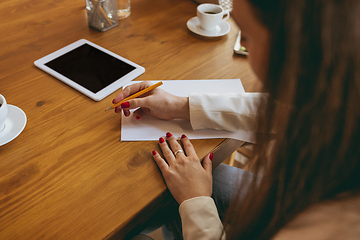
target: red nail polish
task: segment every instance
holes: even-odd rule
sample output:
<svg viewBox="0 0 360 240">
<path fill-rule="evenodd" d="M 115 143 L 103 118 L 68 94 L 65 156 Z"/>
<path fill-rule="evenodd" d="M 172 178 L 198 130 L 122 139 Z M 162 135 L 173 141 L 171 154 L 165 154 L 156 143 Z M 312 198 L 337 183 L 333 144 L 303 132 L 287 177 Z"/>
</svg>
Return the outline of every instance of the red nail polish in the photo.
<svg viewBox="0 0 360 240">
<path fill-rule="evenodd" d="M 136 119 L 139 119 L 137 120 L 141 119 L 141 116 L 137 115 L 139 116 L 136 116 Z"/>
<path fill-rule="evenodd" d="M 152 154 L 155 155 L 156 155 L 156 151 L 152 151 Z"/>
<path fill-rule="evenodd" d="M 165 140 L 161 137 L 159 139 L 160 144 L 161 142 L 162 144 Z"/>
<path fill-rule="evenodd" d="M 209 157 L 212 162 L 213 159 L 213 152 L 211 152 Z"/>
<path fill-rule="evenodd" d="M 186 138 L 186 135 L 184 134 L 182 134 L 181 139 Z"/>
<path fill-rule="evenodd" d="M 129 102 L 125 102 L 121 104 L 121 107 L 124 108 L 129 108 L 130 105 Z"/>
<path fill-rule="evenodd" d="M 167 138 L 169 138 L 173 135 L 169 132 L 167 132 L 166 135 Z"/>
<path fill-rule="evenodd" d="M 115 99 L 114 100 L 113 98 L 112 103 L 115 104 Z"/>
</svg>

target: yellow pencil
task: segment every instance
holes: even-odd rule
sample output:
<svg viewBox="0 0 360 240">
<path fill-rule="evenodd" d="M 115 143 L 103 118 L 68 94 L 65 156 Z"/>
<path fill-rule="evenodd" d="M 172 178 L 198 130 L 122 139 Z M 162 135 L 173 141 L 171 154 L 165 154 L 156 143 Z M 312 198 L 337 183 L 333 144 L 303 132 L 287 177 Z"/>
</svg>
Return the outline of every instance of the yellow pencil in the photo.
<svg viewBox="0 0 360 240">
<path fill-rule="evenodd" d="M 134 98 L 135 98 L 144 94 L 162 85 L 163 83 L 161 82 L 159 82 L 138 92 L 126 98 L 115 104 L 114 104 L 109 108 L 104 111 L 107 111 L 113 109 L 121 105 L 122 103 Z"/>
<path fill-rule="evenodd" d="M 110 19 L 109 19 L 107 15 L 103 9 L 101 5 L 100 4 L 99 8 L 102 14 L 110 25 L 112 26 L 113 24 Z"/>
</svg>

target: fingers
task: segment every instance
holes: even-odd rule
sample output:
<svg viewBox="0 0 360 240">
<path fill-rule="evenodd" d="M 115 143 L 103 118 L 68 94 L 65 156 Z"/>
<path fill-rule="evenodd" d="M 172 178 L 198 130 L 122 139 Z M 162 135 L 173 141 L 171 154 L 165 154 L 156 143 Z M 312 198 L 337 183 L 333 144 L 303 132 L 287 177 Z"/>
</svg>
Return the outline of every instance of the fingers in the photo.
<svg viewBox="0 0 360 240">
<path fill-rule="evenodd" d="M 146 81 L 142 82 L 131 85 L 128 86 L 124 89 L 113 99 L 112 103 L 115 104 L 121 101 L 127 97 L 148 87 L 152 85 L 153 84 L 149 81 Z M 130 115 L 130 111 L 129 110 L 131 105 L 131 109 L 139 107 L 137 105 L 139 104 L 133 104 L 134 100 L 129 100 L 129 101 L 122 103 L 119 107 L 115 108 L 115 112 L 117 113 L 121 112 L 122 108 L 124 110 L 124 114 L 125 116 L 129 116 Z"/>
<path fill-rule="evenodd" d="M 125 116 L 129 116 L 130 114 L 130 109 L 135 109 L 141 107 L 144 109 L 146 109 L 148 100 L 147 98 L 134 98 L 136 99 L 131 99 L 121 104 L 119 107 L 115 108 L 115 112 L 118 113 L 122 110 L 124 111 Z"/>
<path fill-rule="evenodd" d="M 187 156 L 197 156 L 196 152 L 188 137 L 184 134 L 181 137 L 181 141 L 184 147 L 184 149 L 186 153 Z"/>
<path fill-rule="evenodd" d="M 163 153 L 164 158 L 166 159 L 169 165 L 172 165 L 174 163 L 175 159 L 175 157 L 172 150 L 169 147 L 167 143 L 163 137 L 160 137 L 159 140 L 159 144 L 161 149 Z"/>
<path fill-rule="evenodd" d="M 165 160 L 160 156 L 160 154 L 155 151 L 152 151 L 152 154 L 155 161 L 160 169 L 162 173 L 167 170 L 168 170 L 169 167 Z"/>
<path fill-rule="evenodd" d="M 148 87 L 152 85 L 153 84 L 149 81 L 144 81 L 142 82 L 133 84 L 128 86 L 119 93 L 113 100 L 113 104 L 115 104 L 127 97 Z"/>
<path fill-rule="evenodd" d="M 142 108 L 141 108 L 137 109 L 137 110 L 132 113 L 134 114 L 132 114 L 135 119 L 140 120 L 144 114 L 146 114 Z"/>
<path fill-rule="evenodd" d="M 115 112 L 117 113 L 121 112 L 122 109 L 124 111 L 124 115 L 126 116 L 130 116 L 130 109 L 134 109 L 138 107 L 136 106 L 138 105 L 134 104 L 135 100 L 131 100 L 127 101 L 123 103 L 119 106 L 115 108 Z"/>
<path fill-rule="evenodd" d="M 213 154 L 212 152 L 210 153 L 204 158 L 203 163 L 203 167 L 207 173 L 211 175 L 212 173 L 212 164 Z"/>
<path fill-rule="evenodd" d="M 115 112 L 121 112 L 123 109 L 125 116 L 129 116 L 130 114 L 130 109 L 142 108 L 142 112 L 137 112 L 140 113 L 134 116 L 140 116 L 140 119 L 143 114 L 148 114 L 149 112 L 148 106 L 149 98 L 134 98 L 136 99 L 131 99 L 126 102 L 122 103 L 119 107 L 116 108 Z M 125 114 L 129 113 L 128 114 L 128 115 Z"/>
<path fill-rule="evenodd" d="M 167 141 L 168 141 L 173 152 L 174 155 L 178 150 L 182 150 L 182 147 L 175 138 L 170 132 L 167 132 L 166 135 Z M 180 154 L 185 154 L 185 152 L 181 153 L 183 152 L 178 152 L 177 155 Z M 175 157 L 176 159 L 176 156 Z"/>
<path fill-rule="evenodd" d="M 188 137 L 184 134 L 181 137 L 181 141 L 183 145 L 183 147 L 182 147 L 173 135 L 169 132 L 166 133 L 166 138 L 169 143 L 169 144 L 174 155 L 177 157 L 176 155 L 180 154 L 184 154 L 185 156 L 192 157 L 196 159 L 198 159 L 196 152 Z M 175 155 L 176 152 L 183 149 L 184 146 L 184 153 L 179 152 Z"/>
<path fill-rule="evenodd" d="M 162 159 L 160 155 L 157 152 L 153 151 L 154 159 L 160 167 L 162 167 L 164 170 L 167 169 L 181 159 L 183 160 L 190 159 L 200 161 L 193 146 L 190 141 L 184 133 L 181 137 L 181 140 L 183 144 L 185 152 L 182 151 L 182 147 L 171 133 L 167 131 L 166 136 L 166 140 L 162 137 L 159 138 L 159 144 L 164 156 L 166 160 Z M 204 159 L 202 164 L 205 171 L 210 175 L 212 174 L 212 164 L 213 154 L 211 151 Z M 177 158 L 180 153 L 183 158 Z M 165 162 L 166 166 L 162 166 Z"/>
</svg>

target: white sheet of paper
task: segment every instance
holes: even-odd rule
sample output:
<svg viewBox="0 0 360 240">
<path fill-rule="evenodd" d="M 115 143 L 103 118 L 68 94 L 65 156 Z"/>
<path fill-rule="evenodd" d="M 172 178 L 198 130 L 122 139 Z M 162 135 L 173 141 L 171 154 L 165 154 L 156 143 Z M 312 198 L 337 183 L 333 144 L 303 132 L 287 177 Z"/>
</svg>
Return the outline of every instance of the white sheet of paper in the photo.
<svg viewBox="0 0 360 240">
<path fill-rule="evenodd" d="M 254 138 L 253 133 L 245 131 L 233 132 L 209 129 L 197 130 L 193 130 L 189 121 L 183 120 L 173 120 L 169 121 L 165 120 L 161 120 L 149 115 L 142 116 L 141 120 L 134 119 L 132 116 L 128 117 L 122 115 L 121 132 L 121 141 L 158 141 L 159 137 L 165 136 L 166 132 L 171 132 L 176 138 L 180 138 L 182 134 L 186 134 L 189 139 L 229 138 L 240 140 L 253 143 L 255 139 Z M 163 81 L 161 88 L 177 96 L 187 96 L 191 93 L 216 93 L 220 94 L 227 93 L 243 93 L 245 92 L 240 79 L 222 79 L 220 80 L 175 80 Z M 133 80 L 129 85 L 134 84 Z"/>
</svg>

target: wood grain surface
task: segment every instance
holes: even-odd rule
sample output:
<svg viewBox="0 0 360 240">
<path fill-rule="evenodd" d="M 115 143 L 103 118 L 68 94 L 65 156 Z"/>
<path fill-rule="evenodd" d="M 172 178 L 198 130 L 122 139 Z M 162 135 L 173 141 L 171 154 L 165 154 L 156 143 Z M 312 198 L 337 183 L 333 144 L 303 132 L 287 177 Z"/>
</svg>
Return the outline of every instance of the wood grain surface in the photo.
<svg viewBox="0 0 360 240">
<path fill-rule="evenodd" d="M 35 67 L 34 61 L 75 41 L 84 38 L 97 44 L 144 67 L 147 71 L 136 80 L 175 80 L 241 78 L 247 91 L 257 90 L 258 85 L 249 67 L 247 59 L 233 54 L 233 46 L 238 30 L 233 20 L 229 19 L 231 30 L 226 36 L 215 38 L 205 38 L 191 33 L 186 26 L 187 20 L 196 15 L 196 4 L 189 0 L 131 0 L 131 16 L 120 21 L 118 26 L 106 32 L 97 32 L 88 27 L 84 0 L 2 0 L 0 6 L 0 93 L 6 97 L 8 103 L 20 107 L 26 113 L 28 122 L 23 132 L 13 141 L 0 147 L 0 239 L 83 239 L 126 238 L 140 230 L 139 226 L 148 220 L 153 212 L 169 199 L 161 174 L 152 159 L 151 150 L 159 150 L 157 142 L 120 142 L 120 114 L 104 112 L 118 92 L 97 103 Z M 218 146 L 225 143 L 226 139 L 192 140 L 201 158 Z M 218 152 L 217 159 L 225 159 L 232 152 Z"/>
</svg>

